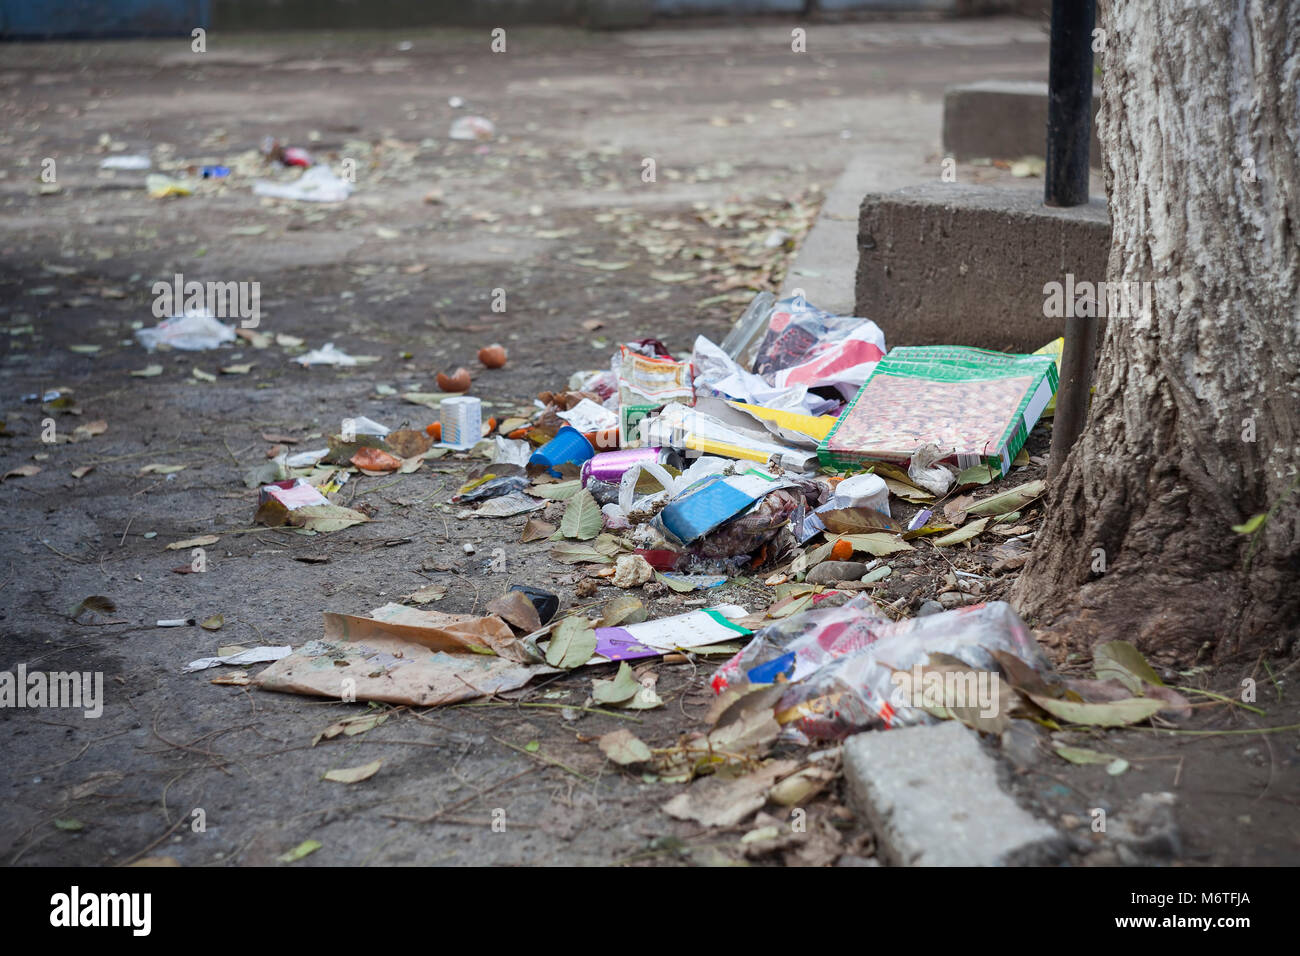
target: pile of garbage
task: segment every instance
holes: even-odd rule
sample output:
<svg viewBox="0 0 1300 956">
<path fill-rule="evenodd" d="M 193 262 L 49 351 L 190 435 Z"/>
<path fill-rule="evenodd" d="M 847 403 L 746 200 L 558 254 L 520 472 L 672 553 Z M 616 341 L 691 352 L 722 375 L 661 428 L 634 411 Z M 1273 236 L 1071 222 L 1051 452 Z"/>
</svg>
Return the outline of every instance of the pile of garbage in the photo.
<svg viewBox="0 0 1300 956">
<path fill-rule="evenodd" d="M 860 580 L 873 570 L 852 559 L 862 553 L 877 559 L 910 548 L 909 539 L 957 534 L 958 544 L 992 524 L 1012 522 L 1042 494 L 1041 481 L 1008 490 L 1004 498 L 952 512 L 924 505 L 904 524 L 891 511 L 891 494 L 917 506 L 942 502 L 946 495 L 983 486 L 1010 473 L 1030 432 L 1055 395 L 1058 368 L 1052 354 L 1012 355 L 951 346 L 898 348 L 886 354 L 883 332 L 869 320 L 824 313 L 798 295 L 778 301 L 765 292 L 756 298 L 721 347 L 700 335 L 689 357 L 676 357 L 656 338 L 622 343 L 607 368 L 576 372 L 562 389 L 540 393 L 532 418 L 509 420 L 490 446 L 491 470 L 461 490 L 457 500 L 467 504 L 522 495 L 569 502 L 558 538 L 598 543 L 558 548 L 555 556 L 566 563 L 611 563 L 616 583 L 645 584 L 657 575 L 722 576 L 771 568 L 768 584 Z M 478 444 L 481 413 L 474 398 L 457 396 L 442 403 L 441 435 L 465 450 Z M 620 554 L 602 554 L 599 541 L 616 538 Z M 829 560 L 841 566 L 816 571 Z"/>
<path fill-rule="evenodd" d="M 363 417 L 351 419 L 319 449 L 280 453 L 245 479 L 258 493 L 256 522 L 324 533 L 366 522 L 371 515 L 330 501 L 352 476 L 411 473 L 438 456 L 481 460 L 450 499 L 463 518 L 524 519 L 520 542 L 547 542 L 550 559 L 573 570 L 578 605 L 565 609 L 552 591 L 517 584 L 490 602 L 482 614 L 449 614 L 424 607 L 448 591 L 433 584 L 361 616 L 326 612 L 322 634 L 298 648 L 261 648 L 271 665 L 249 681 L 263 688 L 344 700 L 432 706 L 520 692 L 535 678 L 597 666 L 585 709 L 601 712 L 661 708 L 654 671 L 637 662 L 724 659 L 712 676 L 711 730 L 684 734 L 674 746 L 652 748 L 625 729 L 598 738 L 606 757 L 653 779 L 682 782 L 720 769 L 766 780 L 763 799 L 804 799 L 836 776 L 815 752 L 804 763 L 768 760 L 772 746 L 839 741 L 856 732 L 951 719 L 996 735 L 1018 716 L 1058 729 L 1061 723 L 1112 726 L 1185 711 L 1186 701 L 1164 686 L 1130 646 L 1115 644 L 1111 668 L 1093 681 L 1068 681 L 1055 674 L 1024 622 L 1002 600 L 968 601 L 971 575 L 946 558 L 956 607 L 935 603 L 917 613 L 877 597 L 896 560 L 925 538 L 933 551 L 963 548 L 987 531 L 1016 542 L 1045 490 L 1041 479 L 973 496 L 1027 462 L 1024 444 L 1041 417 L 1052 413 L 1060 341 L 1028 356 L 952 346 L 886 348 L 883 332 L 870 320 L 826 313 L 799 296 L 757 295 L 721 346 L 700 335 L 688 357 L 651 338 L 621 343 L 606 367 L 579 371 L 529 405 L 486 418 L 466 368 L 438 376 L 439 393 L 404 395 L 406 401 L 438 408 L 439 420 L 425 427 L 392 429 Z M 682 613 L 651 617 L 650 597 L 711 591 L 739 579 L 771 598 L 761 609 L 704 598 Z M 492 344 L 478 356 L 487 369 L 507 365 L 506 349 Z M 689 799 L 669 813 L 703 820 Z"/>
<path fill-rule="evenodd" d="M 888 577 L 887 556 L 909 550 L 915 537 L 969 539 L 989 522 L 1011 522 L 1042 493 L 1037 481 L 978 503 L 963 501 L 960 516 L 923 505 L 949 492 L 985 484 L 1005 474 L 1056 389 L 1056 364 L 1051 355 L 1017 356 L 953 347 L 886 350 L 883 332 L 870 320 L 824 312 L 799 295 L 779 300 L 764 292 L 755 298 L 721 346 L 700 335 L 690 356 L 676 357 L 656 338 L 620 344 L 606 368 L 580 371 L 509 418 L 486 420 L 466 369 L 438 375 L 439 394 L 405 398 L 438 407 L 440 420 L 425 428 L 392 430 L 365 417 L 351 419 L 318 450 L 291 451 L 288 447 L 247 477 L 259 489 L 258 523 L 326 532 L 365 522 L 369 514 L 330 502 L 353 474 L 409 473 L 440 454 L 488 457 L 451 499 L 477 517 L 505 518 L 532 514 L 557 501 L 565 506 L 557 526 L 531 516 L 522 540 L 551 540 L 554 561 L 589 571 L 578 586 L 579 597 L 593 597 L 601 584 L 650 593 L 709 591 L 739 574 L 761 573 L 777 600 L 765 614 L 789 619 L 836 594 L 854 596 Z M 674 619 L 646 622 L 644 608 L 582 624 L 593 633 L 560 654 L 547 619 L 520 614 L 465 619 L 394 604 L 374 611 L 364 633 L 410 638 L 414 630 L 429 629 L 420 646 L 445 656 L 424 663 L 454 672 L 462 653 L 476 653 L 475 679 L 417 679 L 421 694 L 377 686 L 369 675 L 350 688 L 361 698 L 428 704 L 520 686 L 542 669 L 720 647 L 753 631 L 737 622 L 752 617 L 743 607 L 724 605 L 687 614 L 699 627 Z M 263 685 L 333 695 L 349 669 L 337 655 L 322 669 L 334 683 L 325 688 L 302 678 L 305 650 L 263 674 Z M 329 615 L 324 640 L 354 641 L 358 630 Z M 504 347 L 492 344 L 478 355 L 485 368 L 501 368 L 509 360 Z M 891 509 L 891 494 L 920 507 L 904 526 Z M 414 656 L 395 657 L 405 675 L 416 673 Z M 875 608 L 868 593 L 852 609 Z"/>
</svg>

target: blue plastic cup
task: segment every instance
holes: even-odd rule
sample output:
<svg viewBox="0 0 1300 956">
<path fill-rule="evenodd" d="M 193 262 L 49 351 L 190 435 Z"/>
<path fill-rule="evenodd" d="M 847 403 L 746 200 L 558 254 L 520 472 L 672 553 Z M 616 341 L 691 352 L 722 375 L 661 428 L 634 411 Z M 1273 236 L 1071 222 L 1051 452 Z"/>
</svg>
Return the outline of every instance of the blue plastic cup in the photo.
<svg viewBox="0 0 1300 956">
<path fill-rule="evenodd" d="M 551 476 L 560 477 L 558 466 L 567 463 L 581 464 L 594 456 L 595 452 L 591 444 L 582 433 L 567 425 L 560 429 L 551 441 L 537 449 L 529 459 L 529 465 L 541 465 L 547 467 Z"/>
</svg>

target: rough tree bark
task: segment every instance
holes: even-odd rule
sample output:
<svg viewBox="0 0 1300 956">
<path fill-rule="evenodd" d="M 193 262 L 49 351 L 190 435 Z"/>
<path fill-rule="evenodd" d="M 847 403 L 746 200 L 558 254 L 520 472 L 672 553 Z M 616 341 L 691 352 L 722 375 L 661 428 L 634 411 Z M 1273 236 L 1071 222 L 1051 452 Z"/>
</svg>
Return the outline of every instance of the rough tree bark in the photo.
<svg viewBox="0 0 1300 956">
<path fill-rule="evenodd" d="M 1300 491 L 1296 488 L 1300 405 L 1300 0 L 1103 0 L 1098 16 L 1106 47 L 1096 56 L 1102 72 L 1100 134 L 1113 235 L 1107 280 L 1151 282 L 1150 314 L 1109 318 L 1100 353 L 1088 425 L 1051 489 L 1043 528 L 1012 599 L 1031 620 L 1079 648 L 1104 639 L 1127 639 L 1161 663 L 1253 656 L 1263 649 L 1290 651 L 1300 625 Z M 1252 536 L 1230 528 L 1271 509 L 1267 522 Z"/>
</svg>

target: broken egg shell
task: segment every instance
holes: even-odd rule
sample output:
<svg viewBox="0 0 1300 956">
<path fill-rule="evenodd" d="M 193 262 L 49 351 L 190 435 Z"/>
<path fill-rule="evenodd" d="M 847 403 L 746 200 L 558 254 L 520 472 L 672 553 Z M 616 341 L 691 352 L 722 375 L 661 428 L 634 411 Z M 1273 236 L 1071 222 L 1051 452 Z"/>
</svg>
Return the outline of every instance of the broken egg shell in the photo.
<svg viewBox="0 0 1300 956">
<path fill-rule="evenodd" d="M 465 367 L 460 367 L 450 376 L 440 372 L 436 376 L 437 385 L 440 391 L 449 392 L 463 392 L 468 391 L 471 385 L 471 377 L 469 372 Z"/>
</svg>

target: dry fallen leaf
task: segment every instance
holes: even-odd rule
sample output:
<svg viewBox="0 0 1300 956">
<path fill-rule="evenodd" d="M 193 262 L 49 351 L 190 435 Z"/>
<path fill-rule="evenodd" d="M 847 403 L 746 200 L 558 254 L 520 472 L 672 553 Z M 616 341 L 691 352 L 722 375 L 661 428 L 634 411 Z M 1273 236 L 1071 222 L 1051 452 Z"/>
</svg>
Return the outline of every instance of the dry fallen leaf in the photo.
<svg viewBox="0 0 1300 956">
<path fill-rule="evenodd" d="M 298 861 L 321 848 L 323 844 L 319 841 L 312 839 L 304 841 L 294 848 L 281 855 L 277 859 L 281 862 L 289 863 Z"/>
<path fill-rule="evenodd" d="M 401 602 L 406 603 L 424 604 L 440 600 L 445 597 L 449 589 L 447 585 L 433 584 L 401 597 Z"/>
<path fill-rule="evenodd" d="M 525 524 L 520 541 L 525 543 L 549 538 L 557 530 L 555 525 L 537 518 L 529 518 Z"/>
<path fill-rule="evenodd" d="M 375 775 L 382 766 L 382 759 L 377 759 L 369 763 L 355 767 L 329 770 L 323 775 L 323 779 L 331 781 L 349 784 L 363 781 Z"/>
<path fill-rule="evenodd" d="M 407 459 L 422 455 L 431 447 L 432 439 L 424 430 L 400 429 L 391 432 L 384 438 L 385 442 L 399 458 Z"/>
<path fill-rule="evenodd" d="M 108 423 L 104 420 L 99 420 L 76 426 L 73 432 L 73 441 L 83 440 L 106 432 L 108 428 Z"/>
<path fill-rule="evenodd" d="M 166 550 L 183 550 L 194 547 L 202 547 L 215 544 L 220 541 L 220 537 L 216 535 L 207 535 L 203 536 L 171 543 L 166 546 Z"/>
</svg>

